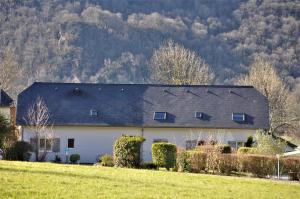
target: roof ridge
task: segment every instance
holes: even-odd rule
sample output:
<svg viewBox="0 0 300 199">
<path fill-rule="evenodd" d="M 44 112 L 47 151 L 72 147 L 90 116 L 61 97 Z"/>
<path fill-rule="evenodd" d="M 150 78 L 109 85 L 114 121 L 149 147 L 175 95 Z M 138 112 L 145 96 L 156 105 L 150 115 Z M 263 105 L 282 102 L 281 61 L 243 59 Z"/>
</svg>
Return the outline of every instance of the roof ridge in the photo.
<svg viewBox="0 0 300 199">
<path fill-rule="evenodd" d="M 46 84 L 53 85 L 57 84 L 64 85 L 91 85 L 95 86 L 98 85 L 117 86 L 144 86 L 163 87 L 207 87 L 226 88 L 254 88 L 253 86 L 249 85 L 228 85 L 224 84 L 214 85 L 213 84 L 209 85 L 201 84 L 203 85 L 197 84 L 199 85 L 190 85 L 186 84 L 184 85 L 166 84 L 157 84 L 149 83 L 151 84 L 143 83 L 133 83 L 135 84 L 127 83 L 80 83 L 62 82 L 35 82 L 32 84 Z"/>
</svg>

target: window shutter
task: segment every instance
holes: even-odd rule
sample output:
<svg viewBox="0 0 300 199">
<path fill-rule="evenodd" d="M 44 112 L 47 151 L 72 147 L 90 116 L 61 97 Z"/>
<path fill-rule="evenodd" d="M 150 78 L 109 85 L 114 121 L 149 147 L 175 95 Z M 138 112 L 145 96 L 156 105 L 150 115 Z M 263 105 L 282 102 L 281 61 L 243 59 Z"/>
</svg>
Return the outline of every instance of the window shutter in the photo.
<svg viewBox="0 0 300 199">
<path fill-rule="evenodd" d="M 52 151 L 57 153 L 60 152 L 60 138 L 55 138 L 54 141 Z"/>
<path fill-rule="evenodd" d="M 37 139 L 34 138 L 30 138 L 31 151 L 33 152 L 36 151 L 36 145 Z"/>
</svg>

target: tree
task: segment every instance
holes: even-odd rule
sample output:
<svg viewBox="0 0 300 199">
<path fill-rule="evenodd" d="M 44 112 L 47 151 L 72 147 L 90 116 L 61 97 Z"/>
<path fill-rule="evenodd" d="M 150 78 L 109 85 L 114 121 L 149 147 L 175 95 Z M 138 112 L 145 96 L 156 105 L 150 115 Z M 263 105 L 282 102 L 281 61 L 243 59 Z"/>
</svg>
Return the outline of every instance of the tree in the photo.
<svg viewBox="0 0 300 199">
<path fill-rule="evenodd" d="M 269 62 L 263 58 L 257 57 L 253 63 L 250 67 L 249 74 L 240 77 L 238 81 L 240 85 L 251 85 L 255 87 L 259 91 L 268 99 L 269 105 L 270 129 L 271 132 L 278 126 L 285 123 L 293 124 L 296 117 L 297 119 L 297 114 L 294 108 L 296 106 L 296 102 L 294 97 L 289 90 L 283 81 L 279 76 L 274 66 Z"/>
<path fill-rule="evenodd" d="M 54 136 L 52 126 L 50 123 L 50 114 L 48 109 L 43 99 L 39 97 L 36 100 L 28 109 L 26 117 L 24 119 L 29 128 L 33 133 L 33 136 L 30 141 L 34 152 L 36 161 L 42 161 L 46 158 L 47 152 L 47 146 L 52 146 L 52 145 L 54 141 Z M 45 148 L 41 149 L 41 140 L 45 141 L 44 142 Z M 44 151 L 41 155 L 40 152 L 42 150 Z"/>
<path fill-rule="evenodd" d="M 12 50 L 8 49 L 5 49 L 0 58 L 0 84 L 1 88 L 12 93 L 16 92 L 14 88 L 15 82 L 19 75 L 19 68 L 17 63 L 15 60 L 14 54 Z"/>
<path fill-rule="evenodd" d="M 198 56 L 195 53 L 172 41 L 169 41 L 157 49 L 154 53 L 151 59 L 150 65 L 152 72 L 153 78 L 161 83 L 172 84 L 211 84 L 214 78 L 214 74 L 209 66 Z"/>
<path fill-rule="evenodd" d="M 3 148 L 4 143 L 3 143 L 5 138 L 9 133 L 11 129 L 10 127 L 10 123 L 8 119 L 2 114 L 0 112 L 0 148 Z"/>
<path fill-rule="evenodd" d="M 279 138 L 274 137 L 270 134 L 266 133 L 263 131 L 258 131 L 255 136 L 256 140 L 255 152 L 256 152 L 260 154 L 271 155 L 280 154 L 285 152 L 286 144 L 286 143 Z"/>
</svg>

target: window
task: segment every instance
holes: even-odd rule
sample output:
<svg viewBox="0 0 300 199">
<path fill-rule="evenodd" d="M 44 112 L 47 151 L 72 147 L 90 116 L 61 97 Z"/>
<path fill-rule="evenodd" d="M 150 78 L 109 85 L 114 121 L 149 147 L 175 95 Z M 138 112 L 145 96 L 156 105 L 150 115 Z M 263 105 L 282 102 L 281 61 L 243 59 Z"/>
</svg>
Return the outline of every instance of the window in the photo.
<svg viewBox="0 0 300 199">
<path fill-rule="evenodd" d="M 51 151 L 52 149 L 52 143 L 50 139 L 47 139 L 43 138 L 39 140 L 39 150 L 43 151 L 47 150 L 45 151 Z"/>
<path fill-rule="evenodd" d="M 75 139 L 73 138 L 69 138 L 68 141 L 68 148 L 76 148 L 74 147 L 75 145 Z"/>
<path fill-rule="evenodd" d="M 197 145 L 197 140 L 187 140 L 186 143 L 186 150 L 190 150 L 195 148 Z"/>
<path fill-rule="evenodd" d="M 165 142 L 168 142 L 168 140 L 166 139 L 155 139 L 154 138 L 153 143 Z"/>
<path fill-rule="evenodd" d="M 203 113 L 201 112 L 195 112 L 195 118 L 199 118 L 199 119 L 203 118 Z"/>
<path fill-rule="evenodd" d="M 244 113 L 233 113 L 232 116 L 232 120 L 236 122 L 244 122 L 246 118 Z"/>
<path fill-rule="evenodd" d="M 156 120 L 165 120 L 167 116 L 167 113 L 165 112 L 154 112 L 154 114 L 153 119 Z"/>
<path fill-rule="evenodd" d="M 231 148 L 237 150 L 239 148 L 244 146 L 244 142 L 242 141 L 228 141 L 228 146 L 229 144 Z"/>
<path fill-rule="evenodd" d="M 98 111 L 96 110 L 91 109 L 90 112 L 90 116 L 92 116 L 97 117 L 98 115 Z"/>
</svg>

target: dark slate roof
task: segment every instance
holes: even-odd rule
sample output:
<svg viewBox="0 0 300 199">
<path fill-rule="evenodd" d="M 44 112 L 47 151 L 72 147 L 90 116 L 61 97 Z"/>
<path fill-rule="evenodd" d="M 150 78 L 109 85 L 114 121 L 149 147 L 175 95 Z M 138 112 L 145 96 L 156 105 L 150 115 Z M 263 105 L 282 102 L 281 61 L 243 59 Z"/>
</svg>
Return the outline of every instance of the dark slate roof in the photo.
<svg viewBox="0 0 300 199">
<path fill-rule="evenodd" d="M 132 84 L 88 84 L 82 83 L 78 84 L 74 83 L 35 83 L 18 95 L 17 110 L 17 123 L 20 125 L 26 125 L 24 118 L 29 106 L 33 104 L 37 97 L 41 97 L 45 102 L 51 114 L 51 123 L 55 125 L 75 125 L 98 126 L 128 126 L 151 127 L 181 127 L 222 128 L 251 129 L 266 129 L 269 127 L 268 118 L 268 104 L 267 100 L 264 96 L 251 86 L 184 85 Z M 233 112 L 246 113 L 246 122 L 239 123 L 232 121 L 232 114 Z M 167 119 L 163 121 L 158 121 L 153 119 L 153 115 L 154 111 L 167 112 Z M 203 112 L 204 119 L 195 118 L 195 111 Z M 90 116 L 90 110 L 98 110 L 98 117 Z"/>
<path fill-rule="evenodd" d="M 0 89 L 0 106 L 10 106 L 13 102 L 13 100 L 4 90 Z"/>
</svg>

